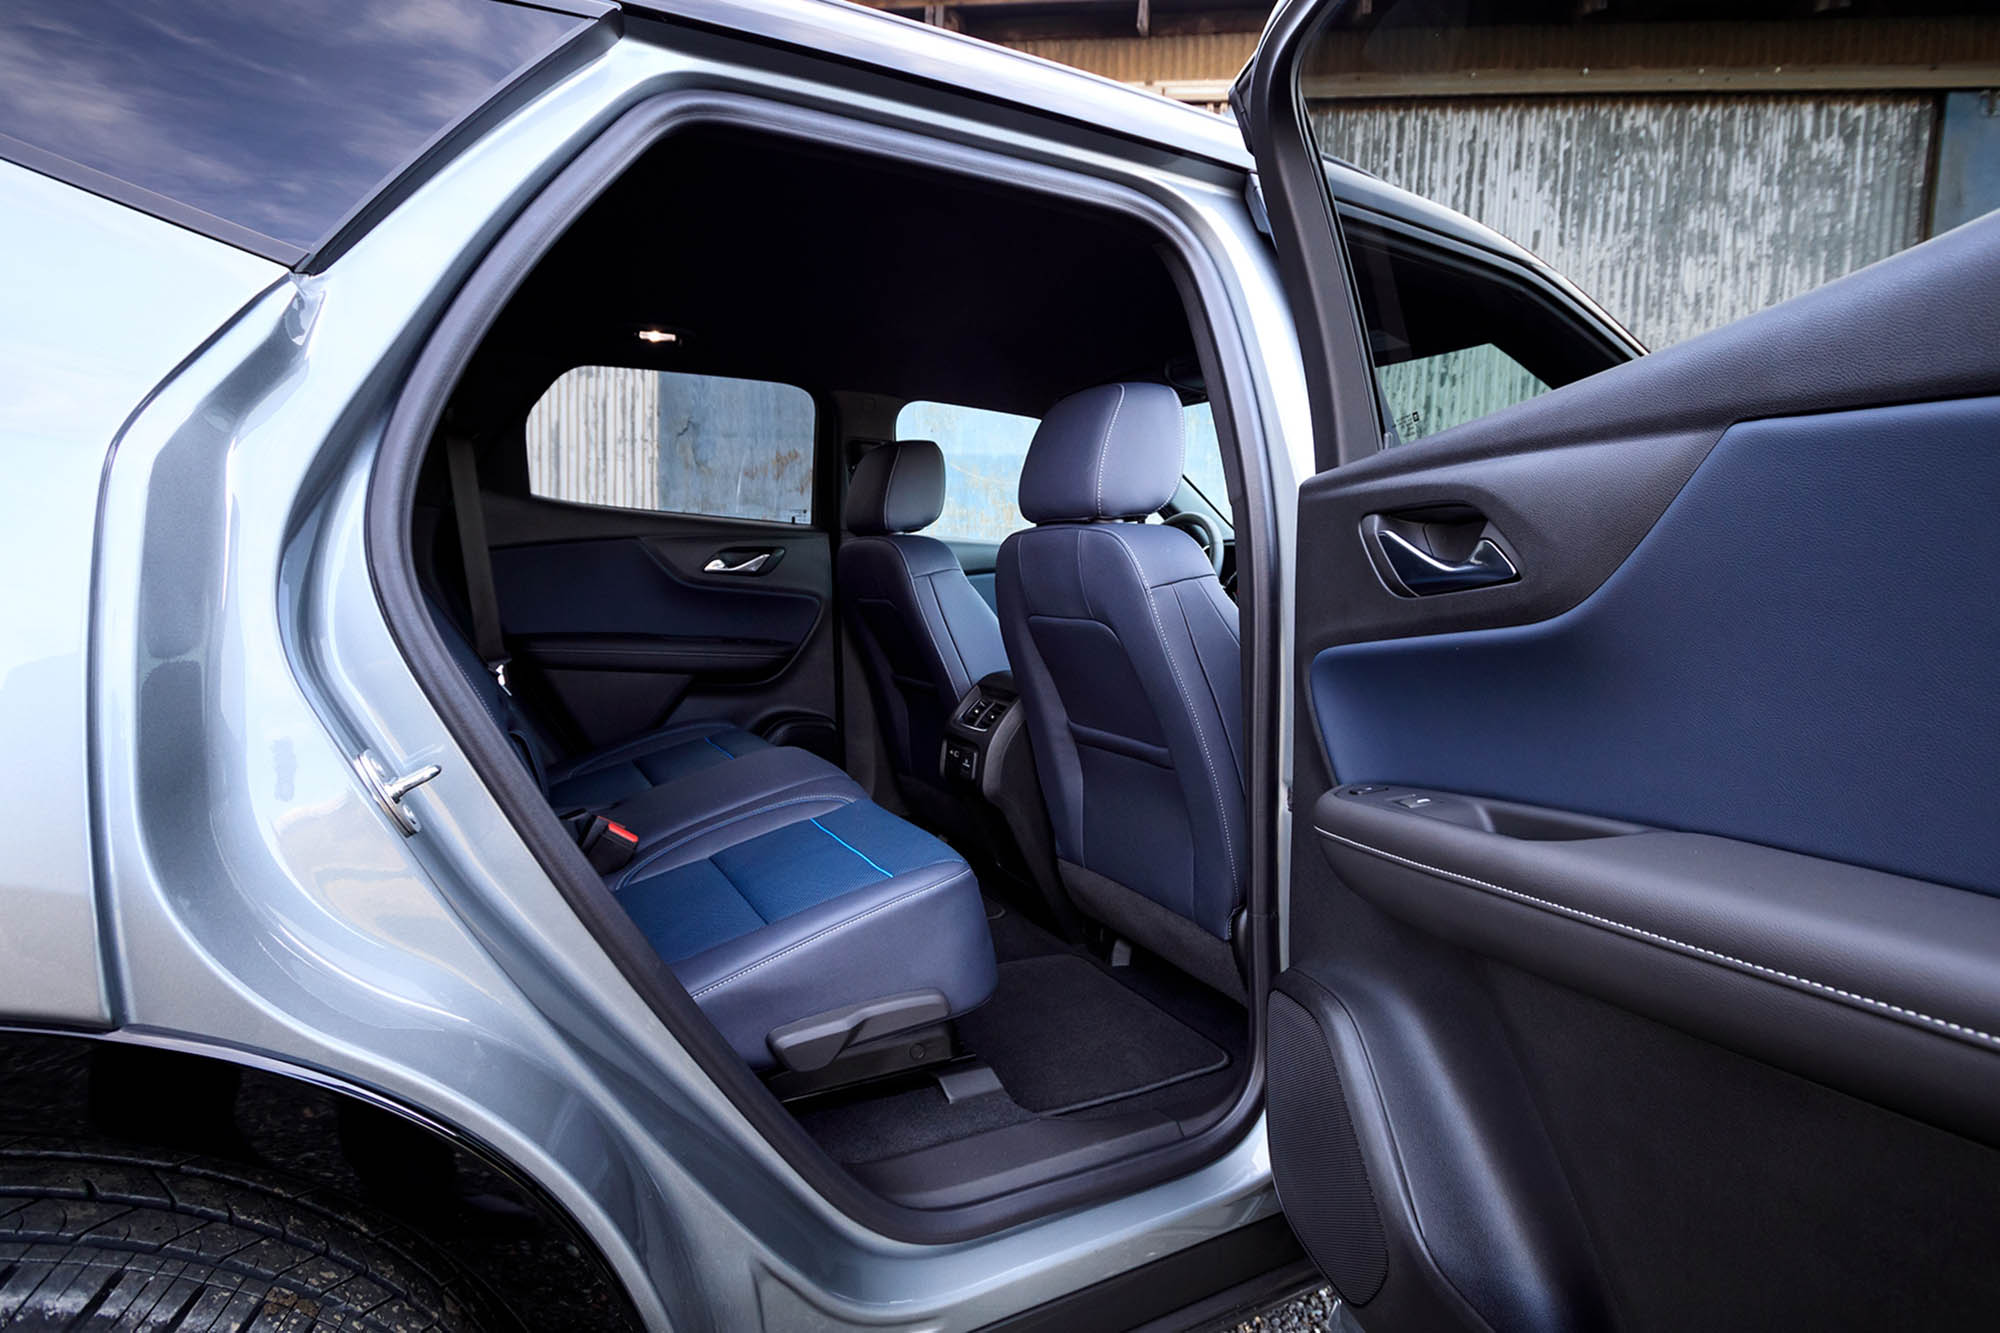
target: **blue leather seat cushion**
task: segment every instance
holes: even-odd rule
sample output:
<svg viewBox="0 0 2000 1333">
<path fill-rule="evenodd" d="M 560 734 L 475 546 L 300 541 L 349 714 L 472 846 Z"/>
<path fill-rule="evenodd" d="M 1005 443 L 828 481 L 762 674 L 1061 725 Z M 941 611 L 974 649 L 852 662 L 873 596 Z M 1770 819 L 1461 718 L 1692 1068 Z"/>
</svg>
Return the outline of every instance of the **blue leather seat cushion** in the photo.
<svg viewBox="0 0 2000 1333">
<path fill-rule="evenodd" d="M 700 720 L 675 724 L 620 745 L 550 769 L 546 789 L 555 808 L 584 807 L 598 809 L 684 777 L 717 768 L 750 753 L 771 748 L 766 741 L 728 722 Z"/>
<path fill-rule="evenodd" d="M 956 1015 L 989 997 L 998 977 L 979 887 L 967 863 L 942 842 L 861 797 L 857 796 L 783 824 L 749 832 L 741 822 L 699 838 L 615 887 L 618 900 L 737 1052 L 755 1068 L 771 1065 L 766 1035 L 783 1024 L 859 1001 L 926 989 L 942 991 Z"/>
<path fill-rule="evenodd" d="M 623 883 L 617 897 L 665 960 L 671 964 L 858 888 L 921 868 L 960 860 L 955 853 L 936 839 L 870 802 L 859 801 L 755 835 L 700 859 Z"/>
<path fill-rule="evenodd" d="M 866 794 L 850 776 L 829 762 L 798 748 L 766 745 L 725 763 L 700 769 L 599 810 L 638 836 L 633 860 L 613 878 L 612 888 L 690 858 L 687 848 L 698 840 L 710 846 L 722 846 L 864 799 Z"/>
</svg>

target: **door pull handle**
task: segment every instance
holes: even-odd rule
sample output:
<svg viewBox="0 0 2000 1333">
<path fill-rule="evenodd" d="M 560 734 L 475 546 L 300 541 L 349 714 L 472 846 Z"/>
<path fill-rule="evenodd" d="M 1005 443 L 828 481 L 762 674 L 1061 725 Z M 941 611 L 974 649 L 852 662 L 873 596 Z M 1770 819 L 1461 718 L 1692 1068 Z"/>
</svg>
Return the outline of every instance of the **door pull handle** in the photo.
<svg viewBox="0 0 2000 1333">
<path fill-rule="evenodd" d="M 708 573 L 734 575 L 754 575 L 762 571 L 771 558 L 772 552 L 768 550 L 757 552 L 735 563 L 728 563 L 724 555 L 720 554 L 710 559 L 703 567 L 703 572 Z"/>
<path fill-rule="evenodd" d="M 1371 533 L 1389 569 L 1411 595 L 1424 596 L 1487 587 L 1516 580 L 1520 574 L 1505 552 L 1489 538 L 1481 538 L 1462 561 L 1439 560 L 1387 526 L 1375 526 Z"/>
</svg>

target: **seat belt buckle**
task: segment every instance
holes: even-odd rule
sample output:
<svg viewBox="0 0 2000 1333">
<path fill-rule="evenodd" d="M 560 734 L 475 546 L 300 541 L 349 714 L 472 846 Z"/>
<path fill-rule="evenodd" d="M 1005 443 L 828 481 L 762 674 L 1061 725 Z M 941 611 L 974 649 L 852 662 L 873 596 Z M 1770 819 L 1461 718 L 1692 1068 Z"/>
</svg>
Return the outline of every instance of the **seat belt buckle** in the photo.
<svg viewBox="0 0 2000 1333">
<path fill-rule="evenodd" d="M 601 875 L 611 874 L 630 863 L 636 852 L 639 837 L 624 826 L 601 815 L 592 814 L 578 819 L 575 825 L 579 847 L 594 870 Z"/>
<path fill-rule="evenodd" d="M 507 669 L 511 662 L 511 657 L 500 657 L 486 664 L 500 689 L 511 698 L 511 690 L 507 677 Z"/>
</svg>

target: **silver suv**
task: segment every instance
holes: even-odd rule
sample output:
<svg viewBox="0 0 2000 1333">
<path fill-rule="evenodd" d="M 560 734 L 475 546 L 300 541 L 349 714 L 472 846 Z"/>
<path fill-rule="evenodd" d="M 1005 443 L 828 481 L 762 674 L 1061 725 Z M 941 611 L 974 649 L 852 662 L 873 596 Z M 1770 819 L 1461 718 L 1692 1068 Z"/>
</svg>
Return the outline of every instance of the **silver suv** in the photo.
<svg viewBox="0 0 2000 1333">
<path fill-rule="evenodd" d="M 1975 223 L 1831 286 L 1654 356 L 1520 247 L 1320 153 L 1298 91 L 1332 33 L 1348 59 L 1436 8 L 1288 0 L 1220 118 L 898 18 L 818 0 L 68 4 L 31 0 L 0 17 L 0 241 L 7 635 L 0 637 L 0 1327 L 73 1329 L 1166 1328 L 1217 1322 L 1322 1283 L 1370 1330 L 1990 1326 L 2000 1301 L 2000 823 L 1996 810 L 2000 222 Z"/>
</svg>

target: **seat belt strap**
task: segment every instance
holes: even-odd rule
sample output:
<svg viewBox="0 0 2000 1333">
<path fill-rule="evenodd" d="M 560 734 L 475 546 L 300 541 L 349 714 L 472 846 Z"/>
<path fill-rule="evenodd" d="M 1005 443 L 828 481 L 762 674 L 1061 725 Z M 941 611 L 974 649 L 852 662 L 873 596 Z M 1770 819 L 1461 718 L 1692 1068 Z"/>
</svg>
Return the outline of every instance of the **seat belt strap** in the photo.
<svg viewBox="0 0 2000 1333">
<path fill-rule="evenodd" d="M 479 488 L 474 443 L 468 435 L 454 434 L 447 439 L 447 454 L 452 495 L 476 653 L 504 691 L 507 687 L 506 670 L 509 659 L 504 644 L 486 531 L 484 507 Z"/>
</svg>

